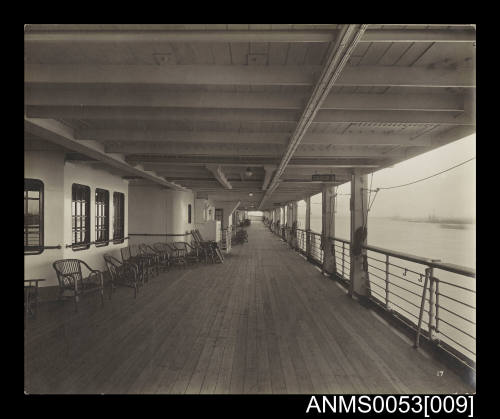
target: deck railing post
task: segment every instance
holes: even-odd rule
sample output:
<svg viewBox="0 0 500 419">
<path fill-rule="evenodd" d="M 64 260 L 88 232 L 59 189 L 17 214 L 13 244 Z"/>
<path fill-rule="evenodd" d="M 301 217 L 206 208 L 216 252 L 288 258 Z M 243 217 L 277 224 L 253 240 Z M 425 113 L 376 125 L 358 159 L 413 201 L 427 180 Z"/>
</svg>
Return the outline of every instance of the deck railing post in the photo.
<svg viewBox="0 0 500 419">
<path fill-rule="evenodd" d="M 430 275 L 431 271 L 431 268 L 427 267 L 425 271 L 425 280 L 423 290 L 422 289 L 422 294 L 420 310 L 418 321 L 417 329 L 414 347 L 417 348 L 419 347 L 419 340 L 421 328 L 422 319 L 424 310 L 426 293 Z"/>
<path fill-rule="evenodd" d="M 386 264 L 385 262 L 386 268 L 386 276 L 385 281 L 386 279 L 386 288 L 385 286 L 386 299 L 385 303 L 386 309 L 389 309 L 389 265 L 390 267 L 389 260 L 389 256 L 387 253 L 386 258 Z"/>
<path fill-rule="evenodd" d="M 439 289 L 439 279 L 435 277 L 435 289 L 436 293 L 435 304 L 436 309 L 435 312 L 435 340 L 439 340 Z"/>
<path fill-rule="evenodd" d="M 434 268 L 433 270 L 432 266 L 429 270 L 429 279 L 430 283 L 429 288 L 429 314 L 428 327 L 429 339 L 434 342 L 435 338 L 435 283 L 435 279 L 433 275 Z"/>
</svg>

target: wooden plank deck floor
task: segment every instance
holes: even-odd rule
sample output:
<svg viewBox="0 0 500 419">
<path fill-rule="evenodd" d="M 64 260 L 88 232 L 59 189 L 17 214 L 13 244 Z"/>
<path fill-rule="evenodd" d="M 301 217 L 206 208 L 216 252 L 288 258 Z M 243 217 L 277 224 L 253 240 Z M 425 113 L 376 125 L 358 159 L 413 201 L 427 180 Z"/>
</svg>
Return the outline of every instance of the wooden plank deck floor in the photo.
<svg viewBox="0 0 500 419">
<path fill-rule="evenodd" d="M 204 394 L 231 393 L 457 393 L 474 392 L 455 373 L 424 353 L 413 349 L 409 343 L 368 309 L 348 297 L 336 282 L 325 278 L 316 268 L 290 249 L 257 221 L 248 230 L 249 242 L 234 247 L 223 264 L 194 266 L 187 269 L 178 268 L 152 279 L 140 292 L 136 301 L 130 288 L 120 288 L 102 309 L 97 298 L 88 297 L 82 301 L 79 313 L 74 313 L 72 303 L 45 303 L 36 319 L 29 319 L 25 332 L 25 390 L 29 393 L 161 393 L 200 393 Z"/>
</svg>

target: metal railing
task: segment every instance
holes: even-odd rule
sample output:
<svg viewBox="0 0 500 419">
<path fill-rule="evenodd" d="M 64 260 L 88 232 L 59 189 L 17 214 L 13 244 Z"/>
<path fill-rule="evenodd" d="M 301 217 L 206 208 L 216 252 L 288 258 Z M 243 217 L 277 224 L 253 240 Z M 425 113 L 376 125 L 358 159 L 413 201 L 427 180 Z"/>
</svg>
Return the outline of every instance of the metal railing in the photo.
<svg viewBox="0 0 500 419">
<path fill-rule="evenodd" d="M 475 347 L 476 343 L 475 330 L 476 325 L 475 282 L 476 273 L 474 269 L 446 263 L 401 252 L 365 245 L 364 270 L 368 273 L 370 294 L 369 299 L 405 323 L 415 331 L 415 347 L 419 345 L 421 336 L 445 350 L 469 366 L 475 369 Z M 322 267 L 324 255 L 322 234 L 302 229 L 296 229 L 295 235 L 296 240 L 287 242 L 294 243 L 294 249 L 304 255 L 308 260 Z M 335 263 L 335 272 L 329 272 L 346 284 L 350 282 L 350 240 L 331 237 L 333 244 L 332 250 Z M 291 228 L 277 230 L 271 223 L 269 229 L 285 240 L 291 232 Z"/>
<path fill-rule="evenodd" d="M 476 273 L 474 269 L 446 263 L 373 246 L 363 246 L 366 251 L 365 264 L 369 277 L 371 299 L 402 319 L 416 330 L 415 346 L 419 346 L 419 340 L 421 335 L 461 359 L 467 361 L 468 366 L 475 366 L 476 347 L 475 326 L 476 328 L 475 281 Z"/>
<path fill-rule="evenodd" d="M 296 229 L 296 250 L 303 254 L 311 261 L 316 264 L 322 266 L 324 258 L 323 239 L 321 234 L 310 230 Z M 333 249 L 332 249 L 335 262 L 335 272 L 327 272 L 331 274 L 335 273 L 343 280 L 347 283 L 350 279 L 350 242 L 347 240 L 339 238 L 330 238 L 333 242 Z"/>
</svg>

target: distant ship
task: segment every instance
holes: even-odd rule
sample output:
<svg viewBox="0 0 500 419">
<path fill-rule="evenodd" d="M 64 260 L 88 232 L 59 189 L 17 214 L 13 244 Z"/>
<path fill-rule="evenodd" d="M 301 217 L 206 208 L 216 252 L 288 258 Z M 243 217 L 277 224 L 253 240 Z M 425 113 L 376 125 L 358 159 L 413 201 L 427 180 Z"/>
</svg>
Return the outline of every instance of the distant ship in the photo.
<svg viewBox="0 0 500 419">
<path fill-rule="evenodd" d="M 441 228 L 450 229 L 459 229 L 464 230 L 462 229 L 467 229 L 467 225 L 465 224 L 447 224 L 441 223 L 440 226 Z"/>
</svg>

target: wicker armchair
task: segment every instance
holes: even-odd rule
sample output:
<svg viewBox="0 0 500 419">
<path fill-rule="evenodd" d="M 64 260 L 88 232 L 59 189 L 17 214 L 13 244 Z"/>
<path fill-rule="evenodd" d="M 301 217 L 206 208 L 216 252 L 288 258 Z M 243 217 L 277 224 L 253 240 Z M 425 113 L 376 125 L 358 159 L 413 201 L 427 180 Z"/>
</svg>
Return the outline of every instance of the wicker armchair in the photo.
<svg viewBox="0 0 500 419">
<path fill-rule="evenodd" d="M 167 271 L 170 266 L 170 251 L 166 243 L 160 242 L 152 245 L 151 248 L 158 256 L 158 261 L 160 268 L 164 268 L 162 269 Z"/>
<path fill-rule="evenodd" d="M 172 244 L 169 244 L 165 243 L 164 246 L 168 249 L 169 259 L 171 263 L 172 264 L 181 265 L 186 268 L 187 263 L 186 254 L 185 250 L 176 247 Z"/>
<path fill-rule="evenodd" d="M 200 261 L 200 253 L 197 247 L 193 246 L 186 242 L 174 242 L 173 245 L 177 250 L 183 254 L 185 259 L 187 263 L 196 263 Z"/>
<path fill-rule="evenodd" d="M 132 253 L 132 246 L 127 246 L 120 249 L 122 260 L 124 262 L 130 263 L 137 266 L 141 278 L 143 283 L 149 281 L 149 275 L 150 271 L 147 258 L 142 257 L 138 252 Z"/>
<path fill-rule="evenodd" d="M 139 273 L 139 268 L 134 264 L 126 262 L 122 262 L 109 254 L 105 254 L 103 255 L 110 277 L 110 300 L 114 289 L 118 284 L 129 287 L 134 288 L 134 298 L 137 298 L 138 287 L 143 284 L 143 279 Z"/>
<path fill-rule="evenodd" d="M 157 252 L 152 249 L 149 245 L 143 243 L 138 245 L 138 254 L 143 257 L 146 258 L 148 267 L 151 271 L 155 272 L 157 276 L 159 274 L 160 258 Z"/>
<path fill-rule="evenodd" d="M 78 311 L 78 307 L 79 297 L 84 294 L 94 292 L 99 292 L 101 297 L 101 304 L 104 305 L 104 289 L 102 273 L 89 267 L 84 261 L 76 259 L 64 259 L 53 262 L 53 267 L 56 272 L 59 284 L 59 298 L 69 297 L 74 299 L 75 307 L 75 311 Z M 88 276 L 84 276 L 82 272 L 82 264 L 88 272 Z"/>
</svg>

